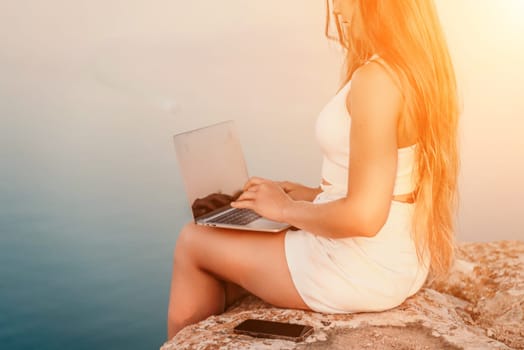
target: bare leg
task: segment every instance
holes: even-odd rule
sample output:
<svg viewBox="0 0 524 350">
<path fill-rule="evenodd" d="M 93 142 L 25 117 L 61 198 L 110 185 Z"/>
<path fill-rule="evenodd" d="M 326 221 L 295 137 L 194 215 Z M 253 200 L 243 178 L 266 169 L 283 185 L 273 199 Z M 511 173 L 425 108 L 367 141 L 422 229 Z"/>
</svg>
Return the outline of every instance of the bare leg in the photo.
<svg viewBox="0 0 524 350">
<path fill-rule="evenodd" d="M 181 329 L 190 324 L 196 323 L 212 315 L 219 314 L 238 299 L 250 293 L 275 306 L 286 308 L 309 309 L 298 293 L 291 279 L 284 253 L 284 244 L 285 232 L 270 234 L 258 232 L 210 228 L 189 223 L 181 231 L 175 249 L 168 314 L 168 340 L 172 339 Z"/>
<path fill-rule="evenodd" d="M 200 321 L 212 315 L 222 313 L 225 307 L 225 292 L 223 282 L 198 267 L 187 253 L 180 250 L 175 252 L 168 313 L 168 340 L 175 336 L 180 330 L 186 326 Z"/>
<path fill-rule="evenodd" d="M 250 293 L 235 283 L 225 281 L 221 281 L 215 278 L 217 283 L 215 284 L 213 280 L 214 276 L 210 275 L 206 276 L 206 272 L 200 270 L 195 273 L 200 274 L 204 274 L 204 276 L 199 276 L 205 280 L 202 282 L 206 283 L 205 279 L 208 278 L 208 282 L 211 286 L 211 288 L 216 288 L 216 298 L 218 301 L 222 299 L 221 292 L 218 287 L 218 284 L 221 283 L 225 297 L 223 310 L 220 306 L 220 303 L 215 307 L 219 309 L 219 313 L 224 311 L 238 300 Z M 174 310 L 178 310 L 180 309 L 175 300 L 176 300 L 174 294 L 180 290 L 180 289 L 173 286 L 180 281 L 185 278 L 178 267 L 182 264 L 178 264 L 176 269 L 174 268 L 171 288 L 172 292 L 171 294 L 172 302 L 170 300 L 169 318 L 175 318 L 174 323 L 176 319 L 174 315 Z M 168 339 L 171 339 L 180 330 L 185 326 L 184 324 L 175 324 L 170 327 L 175 327 L 170 331 L 168 328 Z M 214 307 L 212 304 L 208 315 L 205 315 L 201 318 L 203 319 L 210 315 L 214 314 Z M 186 320 L 186 325 L 190 324 L 194 323 L 193 320 Z M 202 305 L 198 305 L 195 311 L 199 309 Z M 182 296 L 180 300 L 184 300 L 186 299 Z M 210 296 L 207 292 L 206 297 Z M 205 290 L 209 291 L 210 289 L 206 288 Z M 193 295 L 192 290 L 190 295 Z M 177 275 L 175 280 L 175 274 Z M 194 266 L 194 268 L 199 269 Z"/>
</svg>

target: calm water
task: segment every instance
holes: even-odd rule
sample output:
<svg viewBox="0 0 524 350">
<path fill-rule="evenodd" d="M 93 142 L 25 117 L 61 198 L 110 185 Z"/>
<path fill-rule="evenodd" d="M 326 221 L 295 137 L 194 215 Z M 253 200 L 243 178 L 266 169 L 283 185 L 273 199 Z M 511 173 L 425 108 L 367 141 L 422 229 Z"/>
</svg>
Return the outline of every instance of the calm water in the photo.
<svg viewBox="0 0 524 350">
<path fill-rule="evenodd" d="M 165 323 L 172 254 L 177 230 L 182 224 L 181 213 L 170 216 L 167 210 L 149 218 L 139 207 L 114 201 L 112 205 L 76 202 L 69 205 L 25 194 L 23 190 L 1 191 L 2 205 L 0 216 L 0 273 L 2 280 L 0 287 L 0 349 L 158 349 L 165 339 Z"/>
</svg>

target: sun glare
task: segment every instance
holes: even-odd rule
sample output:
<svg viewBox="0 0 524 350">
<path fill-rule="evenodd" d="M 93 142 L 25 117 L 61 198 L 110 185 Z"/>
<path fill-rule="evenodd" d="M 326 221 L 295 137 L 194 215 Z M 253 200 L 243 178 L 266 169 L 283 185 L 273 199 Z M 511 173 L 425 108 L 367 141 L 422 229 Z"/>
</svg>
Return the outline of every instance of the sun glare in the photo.
<svg viewBox="0 0 524 350">
<path fill-rule="evenodd" d="M 492 0 L 493 4 L 502 10 L 506 19 L 514 23 L 519 23 L 522 28 L 522 18 L 524 14 L 524 0 L 512 0 L 496 1 Z"/>
</svg>

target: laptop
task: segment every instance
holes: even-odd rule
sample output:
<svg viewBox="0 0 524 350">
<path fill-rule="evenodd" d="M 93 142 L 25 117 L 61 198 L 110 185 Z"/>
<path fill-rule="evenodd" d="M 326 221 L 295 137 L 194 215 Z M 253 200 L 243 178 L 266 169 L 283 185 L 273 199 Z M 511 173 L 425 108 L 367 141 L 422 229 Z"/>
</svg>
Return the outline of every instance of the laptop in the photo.
<svg viewBox="0 0 524 350">
<path fill-rule="evenodd" d="M 195 223 L 200 225 L 225 228 L 257 231 L 278 232 L 290 227 L 291 225 L 263 218 L 251 209 L 230 207 L 230 203 L 239 197 L 245 184 L 249 178 L 242 151 L 233 120 L 226 121 L 174 135 L 175 150 L 185 189 L 188 198 Z"/>
</svg>

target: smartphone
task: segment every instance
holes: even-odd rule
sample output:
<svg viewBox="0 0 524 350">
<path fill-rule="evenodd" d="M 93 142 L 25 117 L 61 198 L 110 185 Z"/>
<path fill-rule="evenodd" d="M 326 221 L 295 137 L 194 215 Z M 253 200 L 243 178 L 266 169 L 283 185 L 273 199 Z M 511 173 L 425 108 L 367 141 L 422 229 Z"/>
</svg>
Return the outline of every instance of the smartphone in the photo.
<svg viewBox="0 0 524 350">
<path fill-rule="evenodd" d="M 255 337 L 279 339 L 289 340 L 297 342 L 303 341 L 308 336 L 313 333 L 314 328 L 311 326 L 299 324 L 287 323 L 255 319 L 246 319 L 234 328 L 234 333 L 249 335 Z"/>
</svg>

